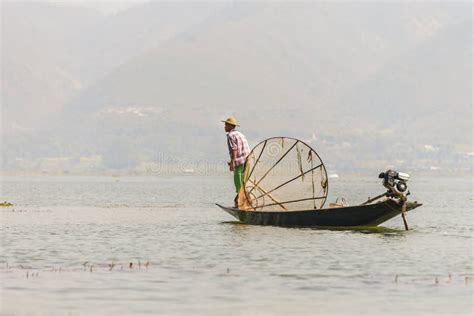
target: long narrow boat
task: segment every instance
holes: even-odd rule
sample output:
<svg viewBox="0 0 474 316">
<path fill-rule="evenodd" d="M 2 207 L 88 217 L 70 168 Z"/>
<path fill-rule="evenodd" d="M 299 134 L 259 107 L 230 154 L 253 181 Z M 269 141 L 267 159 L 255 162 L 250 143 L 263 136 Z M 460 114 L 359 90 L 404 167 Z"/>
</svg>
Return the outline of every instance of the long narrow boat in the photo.
<svg viewBox="0 0 474 316">
<path fill-rule="evenodd" d="M 382 184 L 387 191 L 357 206 L 346 206 L 345 202 L 341 203 L 330 203 L 330 208 L 323 208 L 328 196 L 328 179 L 325 165 L 316 151 L 303 141 L 288 137 L 272 137 L 261 142 L 255 146 L 246 158 L 243 181 L 242 185 L 236 199 L 238 207 L 227 207 L 217 204 L 222 209 L 244 223 L 256 225 L 268 225 L 292 227 L 343 227 L 376 226 L 398 215 L 402 214 L 405 230 L 409 230 L 405 213 L 422 205 L 417 202 L 408 201 L 409 192 L 407 185 L 410 175 L 392 170 L 388 170 L 379 174 L 379 178 L 383 179 Z"/>
<path fill-rule="evenodd" d="M 376 226 L 402 213 L 402 204 L 393 199 L 388 199 L 378 203 L 356 206 L 341 207 L 312 210 L 292 211 L 257 211 L 243 210 L 231 207 L 226 207 L 216 203 L 216 205 L 243 223 L 255 225 L 266 225 L 290 227 L 345 227 L 368 226 Z M 406 207 L 406 211 L 413 210 L 423 204 L 416 202 L 407 202 Z"/>
</svg>

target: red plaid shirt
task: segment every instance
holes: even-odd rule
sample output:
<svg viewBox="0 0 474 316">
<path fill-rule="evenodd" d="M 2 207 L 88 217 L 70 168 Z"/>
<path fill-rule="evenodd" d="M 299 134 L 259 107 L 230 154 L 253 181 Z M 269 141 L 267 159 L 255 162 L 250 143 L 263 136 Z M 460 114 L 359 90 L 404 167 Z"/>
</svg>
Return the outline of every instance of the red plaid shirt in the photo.
<svg viewBox="0 0 474 316">
<path fill-rule="evenodd" d="M 234 166 L 239 166 L 244 164 L 249 153 L 250 153 L 250 149 L 247 141 L 245 136 L 239 132 L 234 129 L 227 133 L 227 142 L 230 155 L 232 159 L 232 151 L 237 149 L 237 154 L 234 160 Z"/>
</svg>

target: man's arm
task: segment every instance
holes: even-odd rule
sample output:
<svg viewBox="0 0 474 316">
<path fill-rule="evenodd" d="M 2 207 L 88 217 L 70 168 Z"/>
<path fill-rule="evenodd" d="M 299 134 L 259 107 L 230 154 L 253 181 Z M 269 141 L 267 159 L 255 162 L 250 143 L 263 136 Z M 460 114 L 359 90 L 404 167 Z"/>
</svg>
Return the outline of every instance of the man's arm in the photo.
<svg viewBox="0 0 474 316">
<path fill-rule="evenodd" d="M 235 160 L 237 157 L 237 149 L 233 149 L 231 155 L 231 160 L 229 166 L 230 166 L 230 170 L 233 171 L 235 167 L 234 162 L 235 164 Z"/>
</svg>

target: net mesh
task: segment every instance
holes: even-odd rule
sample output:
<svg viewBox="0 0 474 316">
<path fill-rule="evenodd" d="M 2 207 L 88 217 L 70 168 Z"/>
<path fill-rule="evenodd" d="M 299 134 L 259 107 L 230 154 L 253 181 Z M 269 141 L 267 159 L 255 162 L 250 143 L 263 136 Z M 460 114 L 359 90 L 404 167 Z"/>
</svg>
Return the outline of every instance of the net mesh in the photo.
<svg viewBox="0 0 474 316">
<path fill-rule="evenodd" d="M 292 138 L 278 137 L 265 140 L 253 148 L 246 161 L 243 185 L 239 195 L 239 208 L 248 210 L 265 211 L 290 211 L 316 209 L 322 208 L 326 200 L 328 189 L 327 173 L 323 162 L 314 150 L 302 141 Z"/>
</svg>

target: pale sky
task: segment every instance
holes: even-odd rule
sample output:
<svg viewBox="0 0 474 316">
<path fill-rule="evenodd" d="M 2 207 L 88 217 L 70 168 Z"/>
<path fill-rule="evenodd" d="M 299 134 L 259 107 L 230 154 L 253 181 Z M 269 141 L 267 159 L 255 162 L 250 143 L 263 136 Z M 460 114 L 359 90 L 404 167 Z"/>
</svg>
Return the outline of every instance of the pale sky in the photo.
<svg viewBox="0 0 474 316">
<path fill-rule="evenodd" d="M 141 4 L 149 1 L 145 0 L 124 0 L 120 1 L 114 0 L 103 0 L 99 1 L 91 0 L 50 0 L 47 2 L 63 5 L 79 6 L 93 8 L 98 10 L 103 13 L 107 15 L 116 13 L 129 8 L 136 5 Z"/>
</svg>

